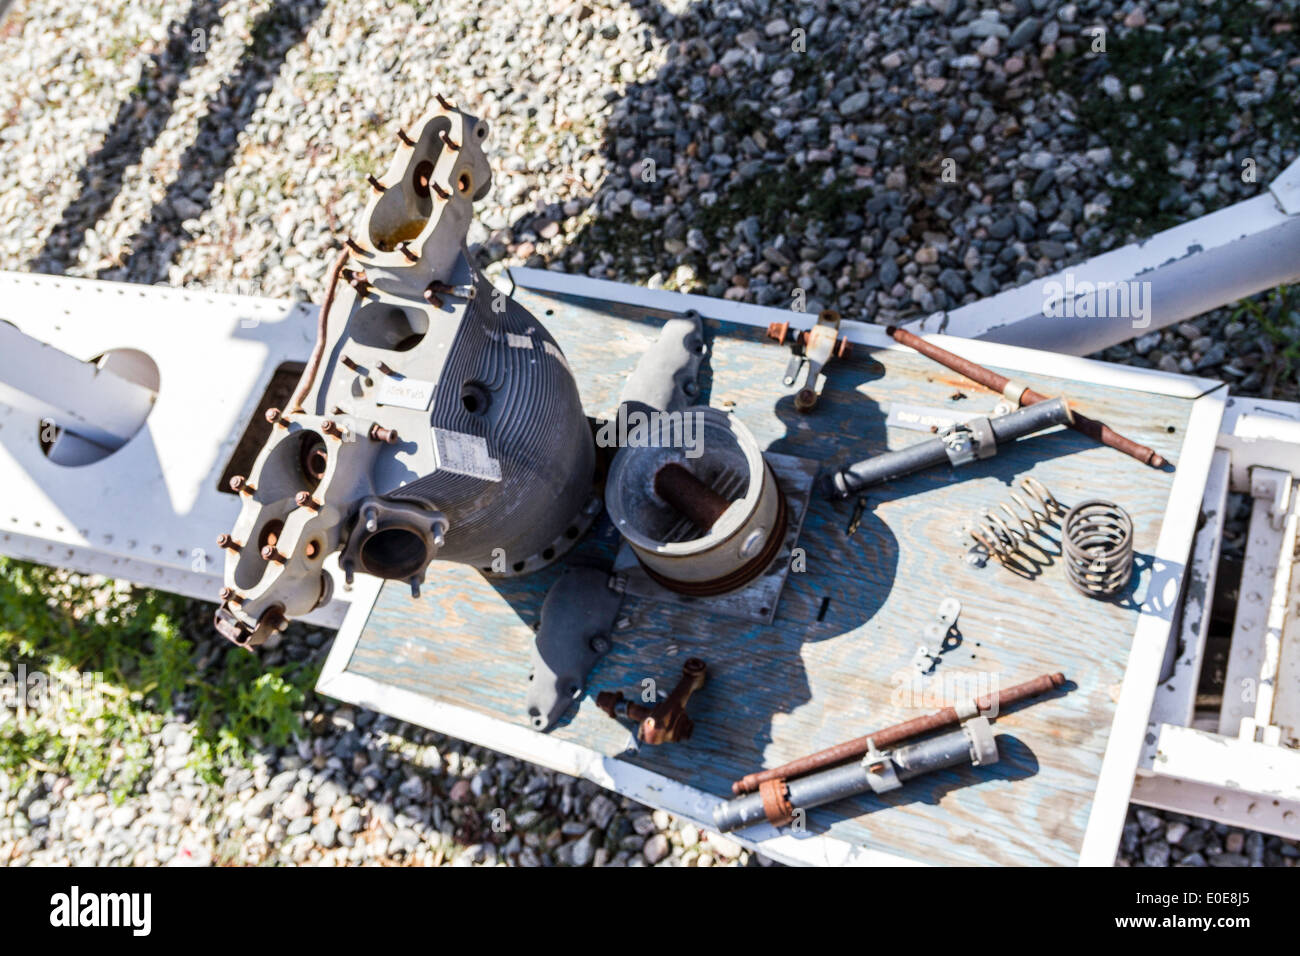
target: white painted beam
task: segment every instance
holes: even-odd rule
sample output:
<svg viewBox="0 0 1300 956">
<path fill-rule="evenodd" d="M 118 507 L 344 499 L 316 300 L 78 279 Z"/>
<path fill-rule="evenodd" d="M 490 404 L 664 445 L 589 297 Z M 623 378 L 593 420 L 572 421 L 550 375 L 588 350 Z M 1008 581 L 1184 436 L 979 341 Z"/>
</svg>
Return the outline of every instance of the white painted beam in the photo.
<svg viewBox="0 0 1300 956">
<path fill-rule="evenodd" d="M 1079 355 L 1086 355 L 1300 278 L 1300 163 L 1297 159 L 1262 194 L 1004 292 L 958 308 L 904 324 L 914 333 L 932 332 Z M 1069 276 L 1076 287 L 1080 282 L 1151 283 L 1145 290 L 1151 311 L 1146 325 L 1128 316 L 1077 318 L 1045 317 L 1046 287 L 1050 282 L 1065 285 Z"/>
<path fill-rule="evenodd" d="M 65 352 L 20 331 L 14 325 L 0 321 L 0 403 L 25 411 L 41 422 L 48 422 L 77 436 L 110 450 L 118 449 L 135 434 L 153 407 L 155 394 L 152 390 Z"/>
</svg>

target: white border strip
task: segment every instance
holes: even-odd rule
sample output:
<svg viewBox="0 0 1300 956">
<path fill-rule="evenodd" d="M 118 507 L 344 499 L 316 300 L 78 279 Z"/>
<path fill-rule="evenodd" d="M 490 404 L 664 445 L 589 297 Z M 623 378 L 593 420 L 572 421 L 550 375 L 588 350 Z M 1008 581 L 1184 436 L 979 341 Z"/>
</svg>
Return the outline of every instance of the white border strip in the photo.
<svg viewBox="0 0 1300 956">
<path fill-rule="evenodd" d="M 1178 634 L 1181 639 L 1182 652 L 1175 660 L 1173 674 L 1160 686 L 1148 723 L 1148 740 L 1144 742 L 1140 769 L 1150 768 L 1156 756 L 1159 726 L 1166 723 L 1186 726 L 1194 719 L 1196 695 L 1211 618 L 1226 515 L 1231 455 L 1225 450 L 1217 447 L 1213 455 L 1201 506 L 1201 514 L 1206 516 L 1205 524 L 1196 533 L 1191 565 L 1184 585 Z"/>
<path fill-rule="evenodd" d="M 950 335 L 930 334 L 922 337 L 977 363 L 1080 380 L 1092 384 L 1191 399 L 1223 386 L 1216 380 L 1121 365 L 1064 354 L 1050 354 L 1050 366 L 1044 367 L 1045 353 L 1039 349 L 963 338 Z M 678 313 L 693 309 L 705 318 L 762 328 L 776 322 L 789 322 L 792 328 L 807 329 L 813 326 L 816 316 L 786 309 L 735 302 L 700 295 L 655 289 L 541 269 L 511 268 L 508 273 L 518 286 L 536 292 L 600 300 L 629 306 Z M 846 318 L 841 330 L 851 342 L 869 347 L 912 351 L 891 338 L 882 326 Z"/>
<path fill-rule="evenodd" d="M 1113 866 L 1169 639 L 1173 638 L 1172 622 L 1151 610 L 1144 610 L 1138 620 L 1080 855 L 1080 866 Z M 1147 597 L 1148 605 L 1154 597 L 1170 605 L 1178 601 L 1190 557 L 1197 523 L 1185 517 L 1198 513 L 1216 445 L 1225 405 L 1227 386 L 1194 401 L 1154 555 L 1156 561 L 1182 570 L 1166 582 L 1165 594 Z M 1093 692 L 1104 693 L 1104 687 Z"/>
</svg>

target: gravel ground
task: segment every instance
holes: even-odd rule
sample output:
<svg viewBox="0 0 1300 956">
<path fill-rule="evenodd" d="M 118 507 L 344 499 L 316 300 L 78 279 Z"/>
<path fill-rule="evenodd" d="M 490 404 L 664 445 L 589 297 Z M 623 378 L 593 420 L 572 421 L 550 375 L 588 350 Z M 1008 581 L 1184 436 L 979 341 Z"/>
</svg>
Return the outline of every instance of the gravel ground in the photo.
<svg viewBox="0 0 1300 956">
<path fill-rule="evenodd" d="M 1297 153 L 1297 2 L 907 2 L 713 2 L 294 0 L 216 3 L 17 0 L 0 34 L 0 267 L 319 300 L 330 252 L 361 211 L 364 174 L 386 166 L 397 126 L 413 122 L 436 91 L 491 121 L 495 183 L 470 237 L 495 268 L 523 263 L 766 304 L 807 303 L 885 322 L 952 307 L 1032 279 L 1175 222 L 1257 194 Z M 183 715 L 159 732 L 147 781 L 120 806 L 51 772 L 19 792 L 0 776 L 0 858 L 20 862 L 255 862 L 761 864 L 758 856 L 582 783 L 350 707 L 309 702 L 310 735 L 286 752 L 269 749 L 213 787 L 186 769 L 192 729 Z M 1297 397 L 1284 326 L 1293 303 L 1263 302 L 1262 318 L 1225 309 L 1105 352 L 1110 360 L 1226 378 L 1239 393 Z M 1125 830 L 1121 864 L 1294 864 L 1295 845 L 1138 809 Z M 329 636 L 296 627 L 269 658 L 318 658 Z M 1096 25 L 1106 27 L 1107 56 L 1088 57 Z M 1216 95 L 1191 103 L 1196 84 L 1209 83 Z M 1257 181 L 1242 181 L 1243 163 L 1255 164 Z"/>
</svg>

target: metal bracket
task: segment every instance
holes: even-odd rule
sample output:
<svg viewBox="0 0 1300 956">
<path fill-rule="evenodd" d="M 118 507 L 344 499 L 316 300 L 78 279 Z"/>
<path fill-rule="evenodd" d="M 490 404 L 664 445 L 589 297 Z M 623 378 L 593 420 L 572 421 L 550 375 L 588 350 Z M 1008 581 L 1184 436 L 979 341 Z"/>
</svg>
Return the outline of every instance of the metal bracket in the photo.
<svg viewBox="0 0 1300 956">
<path fill-rule="evenodd" d="M 796 333 L 792 345 L 793 353 L 783 377 L 783 385 L 793 386 L 806 366 L 807 370 L 803 386 L 795 395 L 795 409 L 801 412 L 810 412 L 816 405 L 826 382 L 824 369 L 834 357 L 845 358 L 852 348 L 846 336 L 839 336 L 841 315 L 833 310 L 824 310 L 819 314 L 817 322 L 810 331 Z M 769 324 L 767 336 L 782 344 L 789 336 L 789 322 Z"/>
<path fill-rule="evenodd" d="M 937 613 L 937 621 L 925 629 L 926 644 L 918 644 L 913 660 L 913 667 L 920 675 L 926 675 L 932 672 L 940 661 L 942 654 L 949 649 L 950 638 L 956 637 L 956 626 L 962 607 L 960 601 L 953 597 L 947 597 L 940 602 Z"/>
<path fill-rule="evenodd" d="M 622 601 L 622 594 L 610 588 L 610 572 L 599 568 L 573 566 L 567 568 L 552 586 L 543 603 L 532 655 L 526 706 L 534 730 L 545 731 L 551 729 L 583 690 L 588 672 L 611 647 L 610 635 Z"/>
<path fill-rule="evenodd" d="M 681 410 L 696 404 L 699 390 L 697 380 L 700 366 L 708 351 L 701 316 L 694 309 L 666 320 L 655 343 L 642 356 L 620 395 L 620 405 L 663 411 Z"/>
</svg>

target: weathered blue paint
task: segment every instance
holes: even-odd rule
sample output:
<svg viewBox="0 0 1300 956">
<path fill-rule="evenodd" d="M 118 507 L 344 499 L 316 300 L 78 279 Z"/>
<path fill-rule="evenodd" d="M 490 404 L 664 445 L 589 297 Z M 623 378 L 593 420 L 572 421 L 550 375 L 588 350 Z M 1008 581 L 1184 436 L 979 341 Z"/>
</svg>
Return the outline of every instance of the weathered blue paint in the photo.
<svg viewBox="0 0 1300 956">
<path fill-rule="evenodd" d="M 790 575 L 772 627 L 701 615 L 677 606 L 628 598 L 622 610 L 628 624 L 589 679 L 587 696 L 552 733 L 725 797 L 734 778 L 942 706 L 946 701 L 908 699 L 912 655 L 944 595 L 962 600 L 961 645 L 947 653 L 925 686 L 934 689 L 957 675 L 1005 687 L 1049 671 L 1065 671 L 1074 689 L 997 719 L 1003 762 L 990 768 L 934 774 L 883 798 L 868 797 L 811 812 L 809 830 L 936 863 L 1073 863 L 1077 858 L 1141 600 L 1152 577 L 1151 561 L 1173 474 L 1154 470 L 1069 430 L 1022 441 L 986 462 L 921 474 L 876 491 L 856 537 L 845 539 L 851 504 L 813 503 L 800 540 L 808 570 Z M 403 585 L 385 587 L 347 669 L 352 672 L 520 724 L 533 623 L 557 568 L 520 580 L 489 582 L 471 568 L 434 563 L 418 603 Z M 788 354 L 752 328 L 709 321 L 712 350 L 702 374 L 703 395 L 714 405 L 734 412 L 771 451 L 824 461 L 843 460 L 914 443 L 921 435 L 883 425 L 890 402 L 955 406 L 973 417 L 991 410 L 996 397 L 910 351 L 883 350 L 831 364 L 826 392 L 812 415 L 800 416 L 781 380 Z M 994 564 L 979 570 L 964 563 L 963 521 L 1004 499 L 1013 481 L 1027 473 L 1039 478 L 1067 505 L 1087 497 L 1108 496 L 1133 516 L 1139 569 L 1129 596 L 1115 605 L 1089 600 L 1068 587 L 1059 559 L 1028 583 Z M 578 379 L 589 416 L 612 415 L 622 384 L 664 316 L 588 300 L 565 300 L 520 290 L 518 295 L 559 340 Z M 669 690 L 691 654 L 708 661 L 709 683 L 690 702 L 696 732 L 689 743 L 622 753 L 630 735 L 593 705 L 598 690 L 638 692 L 647 677 Z M 1044 394 L 1067 394 L 1077 408 L 1176 461 L 1192 404 L 1186 400 L 1011 371 Z M 572 558 L 612 557 L 613 531 L 604 521 Z M 1050 552 L 1060 548 L 1055 533 L 1043 542 Z"/>
</svg>

